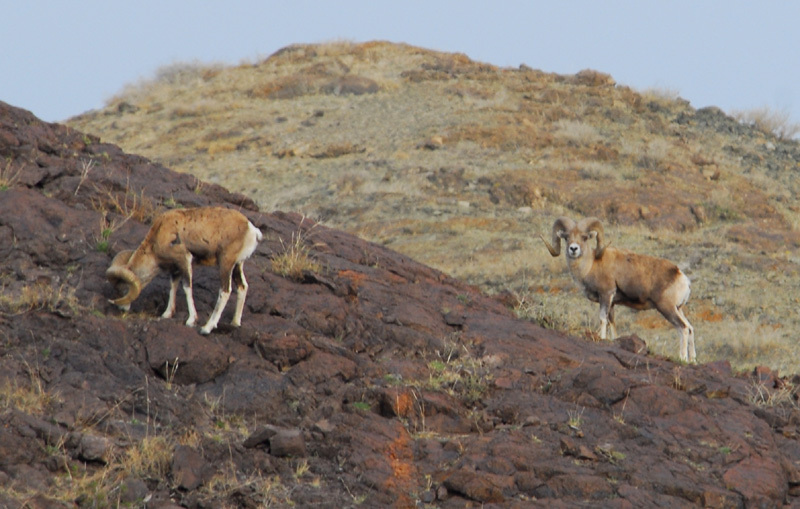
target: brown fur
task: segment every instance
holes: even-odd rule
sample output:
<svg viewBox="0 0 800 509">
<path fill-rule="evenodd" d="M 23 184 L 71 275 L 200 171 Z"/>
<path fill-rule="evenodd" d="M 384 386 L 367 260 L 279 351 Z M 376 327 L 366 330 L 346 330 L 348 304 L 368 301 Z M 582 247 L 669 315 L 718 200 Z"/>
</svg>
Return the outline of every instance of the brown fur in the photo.
<svg viewBox="0 0 800 509">
<path fill-rule="evenodd" d="M 208 333 L 215 326 L 234 284 L 239 295 L 234 321 L 237 326 L 247 289 L 242 264 L 252 253 L 262 234 L 240 212 L 220 207 L 202 207 L 204 208 L 170 210 L 157 218 L 136 251 L 124 251 L 117 254 L 107 272 L 108 279 L 113 282 L 122 281 L 128 285 L 128 292 L 124 296 L 111 302 L 125 309 L 137 298 L 141 290 L 162 270 L 171 273 L 170 301 L 162 317 L 170 317 L 174 313 L 177 285 L 182 279 L 189 309 L 188 325 L 193 325 L 196 317 L 191 291 L 192 283 L 192 262 L 218 266 L 220 281 L 220 297 L 211 318 L 201 332 Z"/>
<path fill-rule="evenodd" d="M 667 260 L 611 247 L 603 243 L 603 227 L 597 218 L 587 218 L 577 222 L 565 217 L 560 217 L 555 221 L 552 231 L 552 244 L 541 236 L 552 256 L 559 256 L 561 251 L 561 240 L 565 240 L 567 265 L 573 278 L 581 285 L 587 298 L 600 304 L 601 336 L 605 340 L 607 324 L 611 326 L 612 334 L 615 334 L 614 306 L 618 304 L 638 310 L 657 309 L 681 334 L 681 359 L 694 361 L 694 331 L 681 309 L 689 298 L 690 286 L 689 280 L 677 266 Z"/>
</svg>

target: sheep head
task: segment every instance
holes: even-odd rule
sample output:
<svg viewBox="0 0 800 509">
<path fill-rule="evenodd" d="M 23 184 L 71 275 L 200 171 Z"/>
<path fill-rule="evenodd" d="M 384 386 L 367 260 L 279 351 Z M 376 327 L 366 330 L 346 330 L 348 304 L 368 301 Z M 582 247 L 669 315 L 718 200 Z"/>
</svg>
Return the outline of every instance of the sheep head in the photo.
<svg viewBox="0 0 800 509">
<path fill-rule="evenodd" d="M 554 223 L 552 229 L 552 244 L 545 239 L 541 234 L 539 236 L 545 244 L 548 250 L 553 257 L 558 257 L 561 252 L 561 239 L 567 240 L 569 232 L 575 228 L 576 224 L 572 219 L 565 217 L 559 217 Z"/>
<path fill-rule="evenodd" d="M 128 289 L 125 295 L 116 299 L 110 299 L 109 302 L 127 311 L 130 307 L 130 304 L 139 296 L 142 286 L 140 278 L 133 272 L 129 266 L 129 262 L 134 252 L 131 250 L 125 250 L 118 253 L 112 261 L 111 265 L 106 272 L 106 276 L 111 283 L 114 284 L 121 282 L 127 285 Z"/>
<path fill-rule="evenodd" d="M 578 258 L 584 253 L 589 251 L 588 241 L 595 239 L 594 258 L 600 259 L 608 245 L 604 243 L 604 230 L 601 221 L 595 217 L 586 218 L 577 223 L 572 219 L 565 217 L 559 217 L 554 223 L 552 229 L 552 243 L 547 241 L 541 234 L 540 237 L 553 257 L 558 257 L 561 252 L 561 240 L 563 239 L 568 247 L 567 257 Z"/>
</svg>

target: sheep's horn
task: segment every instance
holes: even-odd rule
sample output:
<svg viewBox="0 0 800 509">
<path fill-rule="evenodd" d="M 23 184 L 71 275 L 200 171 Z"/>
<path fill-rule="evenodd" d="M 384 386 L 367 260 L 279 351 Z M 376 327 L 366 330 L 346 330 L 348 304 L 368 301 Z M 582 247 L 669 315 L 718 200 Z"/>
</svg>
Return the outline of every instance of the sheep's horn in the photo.
<svg viewBox="0 0 800 509">
<path fill-rule="evenodd" d="M 539 238 L 543 241 L 548 250 L 553 257 L 556 257 L 560 255 L 560 239 L 554 246 L 549 242 L 546 239 L 543 235 L 539 234 Z"/>
<path fill-rule="evenodd" d="M 126 283 L 129 288 L 127 293 L 123 296 L 117 299 L 109 299 L 111 303 L 121 308 L 127 307 L 139 296 L 141 289 L 141 283 L 138 277 L 127 267 L 127 263 L 133 253 L 132 251 L 124 251 L 117 254 L 113 261 L 111 266 L 106 270 L 106 276 L 110 282 L 122 281 Z"/>
<path fill-rule="evenodd" d="M 601 259 L 605 250 L 610 244 L 603 243 L 604 231 L 601 221 L 597 218 L 591 217 L 593 218 L 588 218 L 583 221 L 583 231 L 587 232 L 592 231 L 596 232 L 596 237 L 597 245 L 595 251 L 595 259 Z"/>
<path fill-rule="evenodd" d="M 566 217 L 559 217 L 554 223 L 552 229 L 552 243 L 548 242 L 540 233 L 539 236 L 545 244 L 552 257 L 559 257 L 561 250 L 561 240 L 560 233 L 571 230 L 575 226 L 575 222 L 571 219 Z"/>
</svg>

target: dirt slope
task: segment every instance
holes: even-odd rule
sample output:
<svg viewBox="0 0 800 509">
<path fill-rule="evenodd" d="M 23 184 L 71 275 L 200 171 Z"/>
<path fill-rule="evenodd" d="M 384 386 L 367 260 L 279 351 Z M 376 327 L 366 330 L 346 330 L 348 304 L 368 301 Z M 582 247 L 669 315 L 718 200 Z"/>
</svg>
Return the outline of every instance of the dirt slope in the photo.
<svg viewBox="0 0 800 509">
<path fill-rule="evenodd" d="M 264 210 L 291 210 L 380 243 L 494 294 L 510 290 L 519 296 L 518 313 L 548 326 L 582 336 L 597 328 L 596 307 L 583 299 L 565 270 L 563 260 L 552 260 L 535 235 L 548 232 L 556 216 L 599 215 L 615 245 L 671 258 L 693 279 L 693 295 L 688 314 L 698 330 L 698 354 L 703 361 L 730 360 L 737 371 L 767 365 L 786 373 L 800 373 L 797 333 L 800 328 L 796 296 L 798 285 L 799 145 L 739 123 L 716 108 L 693 109 L 687 102 L 663 92 L 638 93 L 593 70 L 564 77 L 528 68 L 497 68 L 458 54 L 441 53 L 404 45 L 374 42 L 291 46 L 260 62 L 232 67 L 174 66 L 162 70 L 156 79 L 126 88 L 103 109 L 70 120 L 70 125 L 177 170 L 246 194 Z M 638 334 L 659 354 L 677 356 L 676 335 L 655 312 L 637 314 L 620 312 L 621 330 Z"/>
<path fill-rule="evenodd" d="M 794 380 L 781 379 L 765 369 L 752 376 L 734 376 L 726 362 L 686 367 L 647 353 L 642 341 L 630 336 L 608 345 L 589 342 L 518 319 L 506 303 L 396 252 L 290 213 L 262 213 L 249 198 L 166 168 L 64 126 L 43 123 L 25 111 L 0 103 L 0 154 L 5 162 L 0 189 L 0 423 L 0 506 L 9 507 L 312 507 L 555 507 L 691 507 L 797 507 L 800 494 L 800 414 Z M 158 210 L 212 204 L 240 208 L 266 236 L 245 268 L 250 287 L 242 328 L 223 326 L 206 338 L 182 323 L 183 315 L 165 321 L 155 318 L 166 305 L 167 277 L 159 277 L 124 316 L 106 301 L 115 294 L 103 274 L 115 252 L 135 246 Z M 195 295 L 202 320 L 214 304 L 218 283 L 213 269 L 201 268 L 196 272 Z M 275 273 L 286 254 L 311 256 L 293 278 Z"/>
</svg>

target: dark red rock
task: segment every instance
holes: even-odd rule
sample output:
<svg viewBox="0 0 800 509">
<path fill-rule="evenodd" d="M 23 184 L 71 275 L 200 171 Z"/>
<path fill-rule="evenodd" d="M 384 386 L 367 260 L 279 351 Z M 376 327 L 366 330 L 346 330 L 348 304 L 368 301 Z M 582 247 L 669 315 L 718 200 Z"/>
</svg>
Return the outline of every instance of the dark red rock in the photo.
<svg viewBox="0 0 800 509">
<path fill-rule="evenodd" d="M 726 471 L 723 476 L 727 488 L 741 494 L 748 505 L 758 506 L 773 505 L 770 501 L 783 500 L 787 496 L 788 486 L 786 474 L 779 464 L 772 459 L 756 456 L 750 456 Z"/>
<path fill-rule="evenodd" d="M 255 346 L 264 359 L 274 364 L 280 369 L 288 368 L 304 360 L 311 355 L 313 348 L 310 342 L 296 335 L 289 335 L 285 336 L 271 337 L 258 339 Z"/>
<path fill-rule="evenodd" d="M 179 488 L 188 491 L 194 490 L 206 483 L 210 481 L 214 473 L 214 469 L 202 456 L 199 452 L 192 448 L 187 446 L 179 446 L 174 450 L 171 468 L 171 474 L 173 479 Z"/>
<path fill-rule="evenodd" d="M 473 500 L 484 503 L 498 503 L 503 502 L 505 498 L 499 488 L 486 477 L 478 473 L 465 470 L 458 470 L 447 476 L 443 483 L 449 492 L 459 494 Z"/>
<path fill-rule="evenodd" d="M 150 367 L 166 381 L 183 385 L 203 383 L 213 379 L 225 371 L 228 367 L 230 354 L 211 339 L 201 335 L 193 328 L 184 326 L 172 320 L 161 320 L 150 325 L 146 330 L 144 342 Z"/>
</svg>

